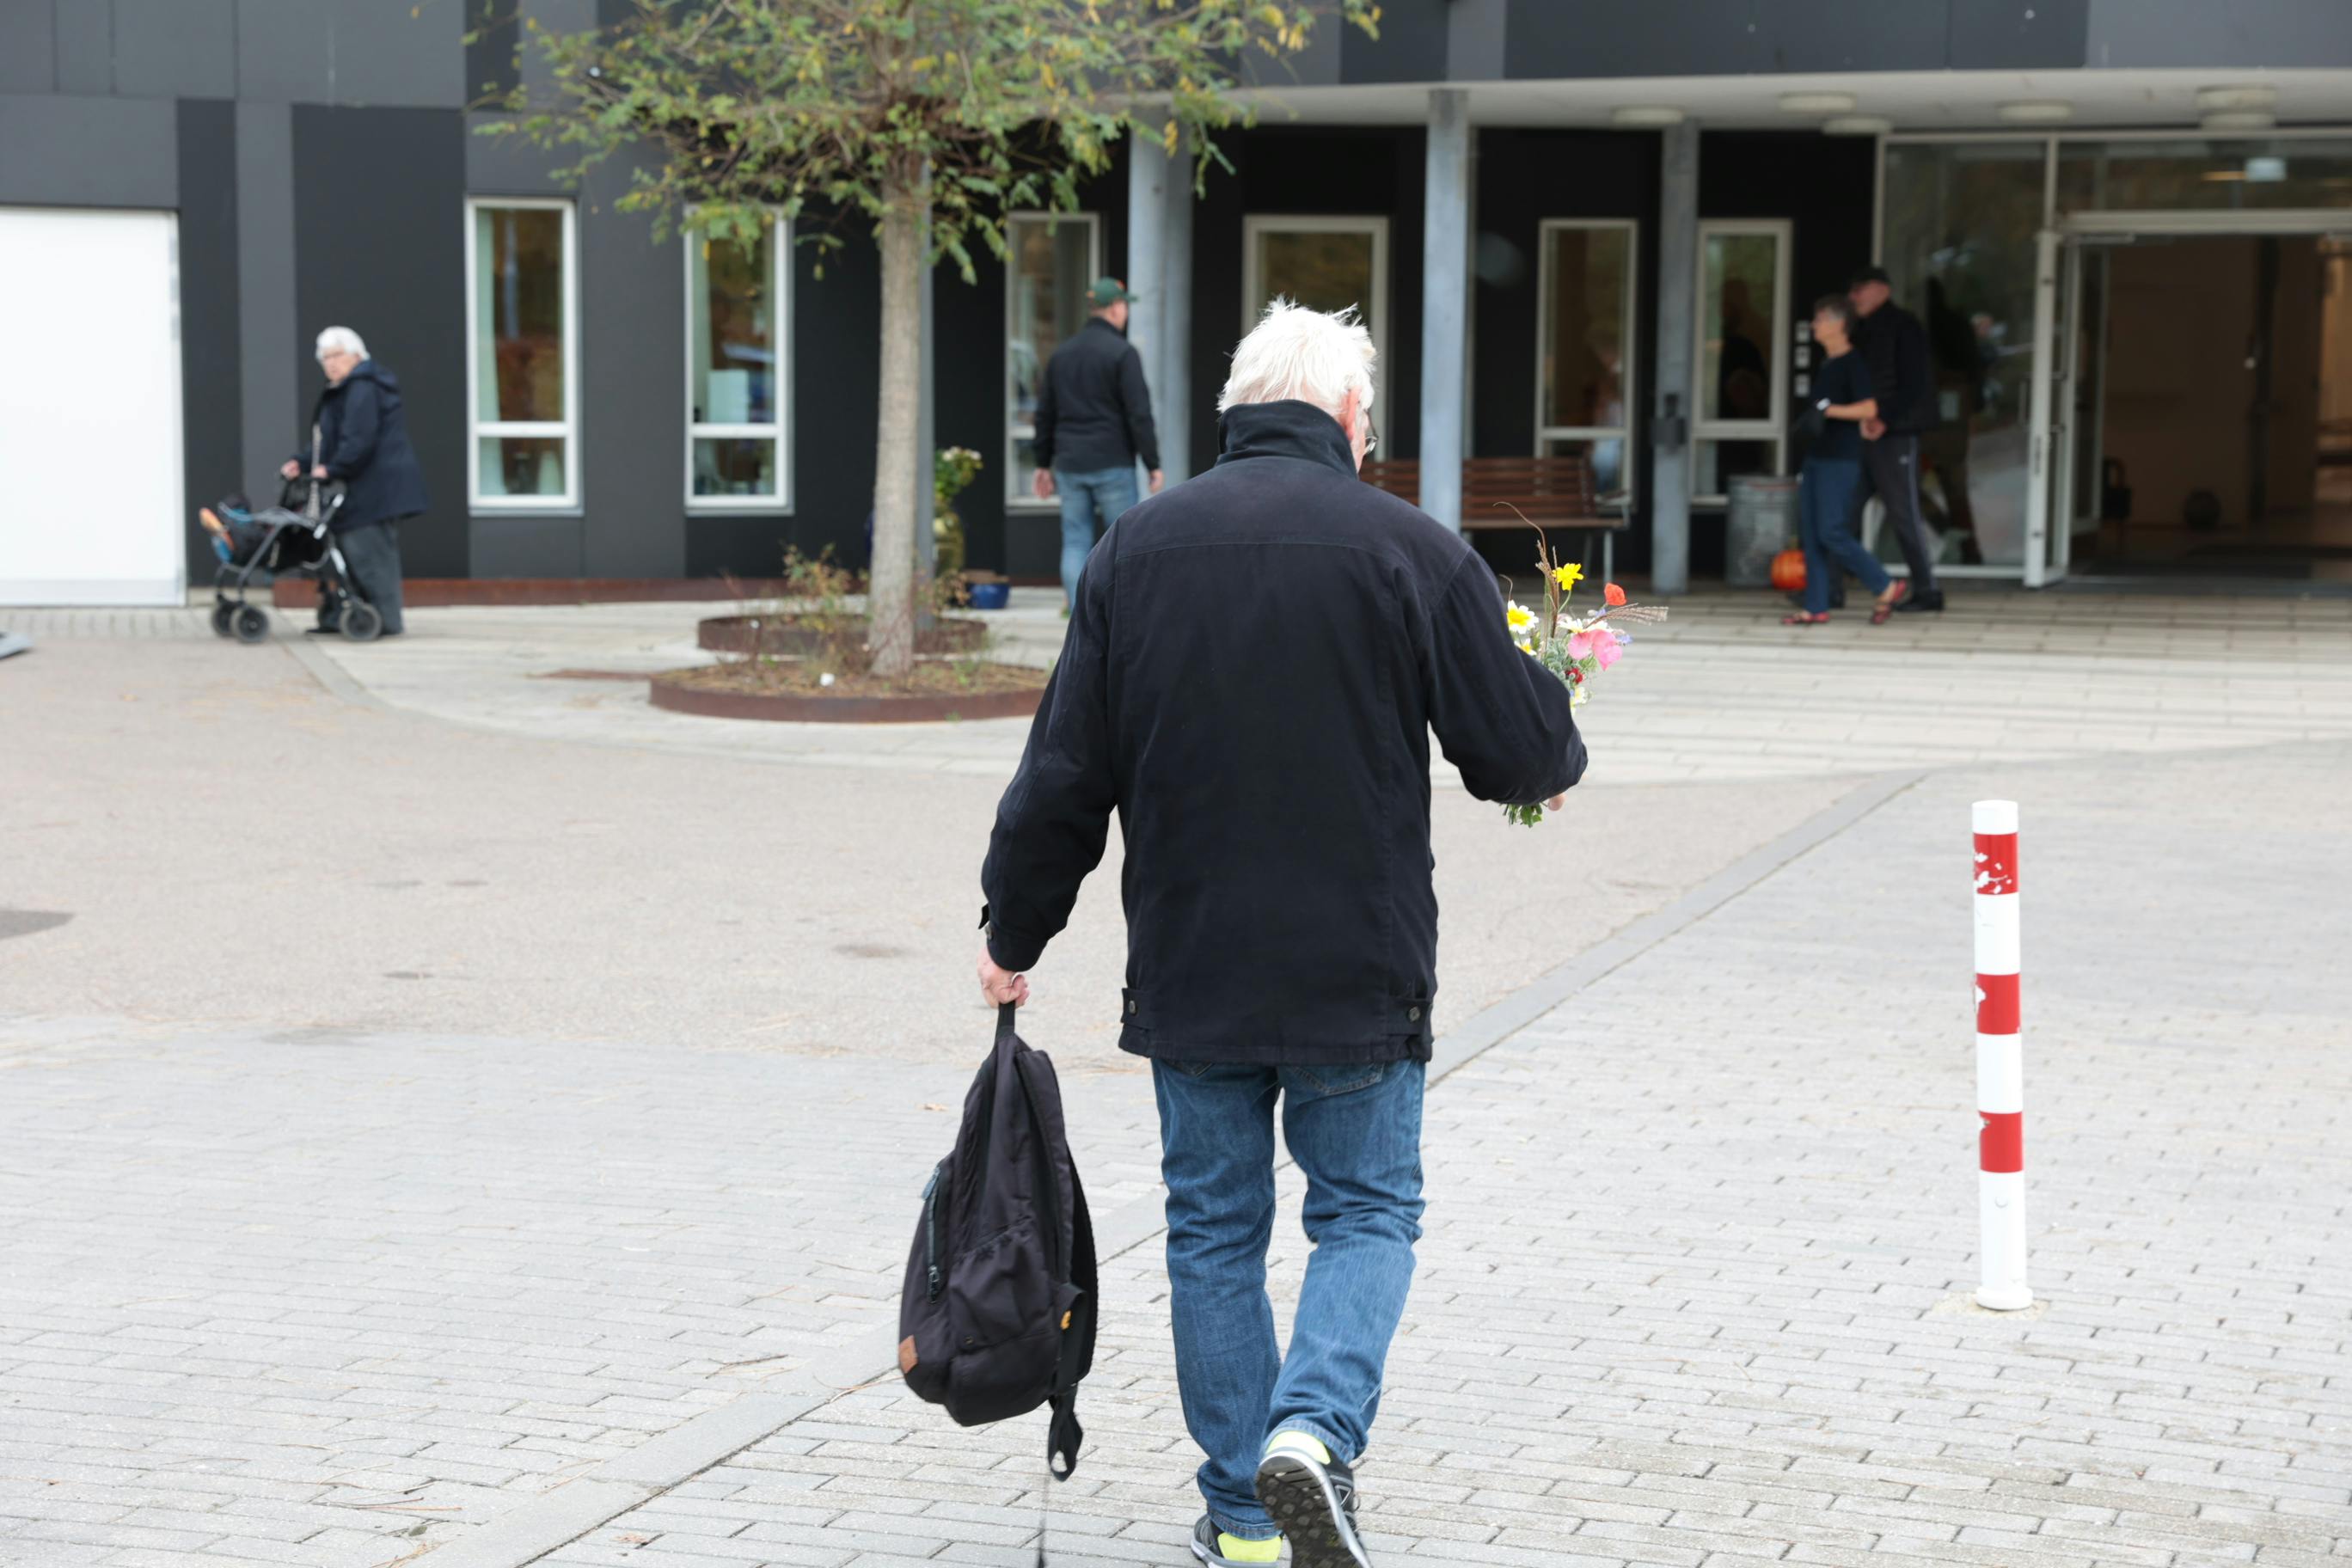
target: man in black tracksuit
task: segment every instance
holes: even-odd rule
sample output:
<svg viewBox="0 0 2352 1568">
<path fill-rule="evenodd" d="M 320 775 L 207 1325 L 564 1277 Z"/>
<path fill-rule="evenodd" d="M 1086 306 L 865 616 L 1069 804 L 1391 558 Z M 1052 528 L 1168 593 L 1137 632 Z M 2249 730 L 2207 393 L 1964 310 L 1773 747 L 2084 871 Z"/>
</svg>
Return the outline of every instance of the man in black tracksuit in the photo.
<svg viewBox="0 0 2352 1568">
<path fill-rule="evenodd" d="M 1854 342 L 1867 366 L 1881 414 L 1863 426 L 1863 478 L 1855 500 L 1855 531 L 1859 534 L 1860 509 L 1874 492 L 1879 498 L 1910 571 L 1907 595 L 1896 606 L 1898 612 L 1939 611 L 1945 607 L 1918 498 L 1918 455 L 1920 437 L 1937 425 L 1935 367 L 1925 330 L 1916 317 L 1892 301 L 1889 274 L 1874 265 L 1855 273 L 1848 295 L 1860 317 Z"/>
<path fill-rule="evenodd" d="M 1286 1535 L 1296 1568 L 1349 1568 L 1368 1562 L 1352 1521 L 1352 1466 L 1365 1446 L 1421 1229 L 1421 1093 L 1432 1041 L 1438 911 L 1432 879 L 1430 732 L 1476 799 L 1557 805 L 1585 768 L 1567 689 L 1511 641 L 1495 577 L 1459 534 L 1358 477 L 1370 436 L 1371 344 L 1353 320 L 1278 302 L 1238 349 L 1221 404 L 1223 451 L 1213 469 L 1134 508 L 1114 524 L 1085 564 L 1065 647 L 997 818 L 982 875 L 988 935 L 979 973 L 991 1002 L 1019 1002 L 1119 816 L 1129 949 L 1120 1047 L 1151 1060 L 1161 1121 L 1176 1368 L 1188 1426 L 1206 1456 L 1193 1553 L 1210 1566 L 1270 1562 Z M 1278 1353 L 1264 1267 L 1275 1215 L 1275 1108 L 1280 1099 L 1286 1145 L 1307 1177 L 1305 1224 L 1314 1246 L 1287 1356 Z"/>
</svg>

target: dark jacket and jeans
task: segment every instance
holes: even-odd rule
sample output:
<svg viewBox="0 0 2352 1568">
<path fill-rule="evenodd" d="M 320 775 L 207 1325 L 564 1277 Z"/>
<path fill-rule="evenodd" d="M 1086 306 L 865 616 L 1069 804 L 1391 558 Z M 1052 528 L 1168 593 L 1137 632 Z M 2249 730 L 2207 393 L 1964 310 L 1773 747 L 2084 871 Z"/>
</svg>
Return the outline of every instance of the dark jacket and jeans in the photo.
<svg viewBox="0 0 2352 1568">
<path fill-rule="evenodd" d="M 1874 596 L 1885 591 L 1890 580 L 1885 568 L 1861 544 L 1856 529 L 1864 449 L 1878 444 L 1864 440 L 1856 421 L 1825 419 L 1810 441 L 1801 473 L 1799 499 L 1801 539 L 1807 566 L 1802 605 L 1808 615 L 1826 615 L 1842 571 L 1857 576 Z M 1853 351 L 1823 362 L 1813 381 L 1812 395 L 1823 404 L 1847 405 L 1874 398 L 1874 382 L 1861 354 Z"/>
<path fill-rule="evenodd" d="M 331 479 L 345 484 L 344 500 L 331 525 L 354 590 L 381 613 L 385 634 L 403 630 L 401 571 L 397 522 L 426 510 L 428 500 L 421 468 L 406 431 L 398 380 L 391 370 L 371 358 L 360 362 L 341 383 L 329 384 L 321 394 L 311 421 L 318 433 L 317 452 Z M 294 458 L 307 474 L 313 460 L 308 447 Z M 326 599 L 321 599 L 320 626 L 333 626 Z"/>
<path fill-rule="evenodd" d="M 1310 405 L 1284 402 L 1231 409 L 1216 468 L 1128 511 L 1087 561 L 1063 653 L 998 816 L 982 876 L 992 957 L 1008 971 L 1031 968 L 1067 921 L 1081 881 L 1101 859 L 1113 809 L 1120 817 L 1129 953 L 1120 1047 L 1153 1059 L 1162 1124 L 1177 1363 L 1188 1425 L 1207 1456 L 1200 1485 L 1220 1529 L 1259 1539 L 1275 1532 L 1250 1484 L 1261 1443 L 1276 1428 L 1310 1432 L 1349 1461 L 1363 1447 L 1420 1235 L 1420 1093 L 1433 1034 L 1437 924 L 1430 833 L 1430 732 L 1477 799 L 1540 802 L 1576 783 L 1585 763 L 1566 689 L 1512 644 L 1495 578 L 1459 535 L 1359 478 L 1339 424 Z M 1314 1247 L 1287 1361 L 1278 1358 L 1263 1266 L 1272 1223 L 1273 1117 L 1277 1098 L 1308 1185 L 1305 1218 Z"/>
<path fill-rule="evenodd" d="M 1915 597 L 1931 602 L 1939 595 L 1932 551 L 1918 500 L 1918 453 L 1920 437 L 1937 423 L 1936 370 L 1925 329 L 1916 317 L 1889 300 L 1854 324 L 1854 347 L 1867 366 L 1885 430 L 1877 439 L 1862 442 L 1858 484 L 1850 502 L 1858 535 L 1861 510 L 1874 493 L 1879 497 L 1910 572 L 1910 592 Z"/>
<path fill-rule="evenodd" d="M 1148 390 L 1139 355 L 1121 331 L 1098 315 L 1054 353 L 1042 377 L 1034 421 L 1034 456 L 1038 468 L 1055 472 L 1061 509 L 1063 541 L 1061 574 L 1066 599 L 1074 604 L 1079 574 L 1098 535 L 1137 501 L 1136 464 L 1155 471 L 1161 467 Z"/>
</svg>

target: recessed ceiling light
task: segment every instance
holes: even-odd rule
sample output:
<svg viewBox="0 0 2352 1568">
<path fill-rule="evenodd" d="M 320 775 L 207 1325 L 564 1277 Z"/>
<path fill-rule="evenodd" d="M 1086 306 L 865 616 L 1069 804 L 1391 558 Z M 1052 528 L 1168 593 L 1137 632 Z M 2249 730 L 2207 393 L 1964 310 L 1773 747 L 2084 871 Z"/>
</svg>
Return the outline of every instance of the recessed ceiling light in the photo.
<svg viewBox="0 0 2352 1568">
<path fill-rule="evenodd" d="M 1681 124 L 1686 117 L 1684 110 L 1673 106 L 1634 105 L 1619 107 L 1612 111 L 1612 120 L 1615 125 L 1627 128 L 1664 128 Z"/>
<path fill-rule="evenodd" d="M 2062 122 L 2071 119 L 2074 111 L 2071 104 L 2062 100 L 2023 100 L 2005 103 L 1999 107 L 1999 118 L 2005 122 L 2035 124 Z"/>
<path fill-rule="evenodd" d="M 2277 98 L 2276 88 L 2265 85 L 2242 85 L 2202 89 L 2196 95 L 2197 107 L 2202 111 L 2270 110 L 2274 109 Z"/>
<path fill-rule="evenodd" d="M 1856 100 L 1852 94 L 1833 91 L 1797 91 L 1781 94 L 1778 100 L 1780 108 L 1786 112 L 1800 114 L 1842 115 L 1852 112 L 1856 108 Z"/>
<path fill-rule="evenodd" d="M 1892 120 L 1880 116 L 1854 114 L 1834 117 L 1825 121 L 1821 128 L 1824 133 L 1832 135 L 1873 137 L 1888 133 L 1894 130 Z"/>
<path fill-rule="evenodd" d="M 2242 110 L 2206 113 L 2201 120 L 2201 126 L 2206 132 L 2218 133 L 2256 132 L 2273 130 L 2275 125 L 2274 116 L 2266 110 Z"/>
</svg>

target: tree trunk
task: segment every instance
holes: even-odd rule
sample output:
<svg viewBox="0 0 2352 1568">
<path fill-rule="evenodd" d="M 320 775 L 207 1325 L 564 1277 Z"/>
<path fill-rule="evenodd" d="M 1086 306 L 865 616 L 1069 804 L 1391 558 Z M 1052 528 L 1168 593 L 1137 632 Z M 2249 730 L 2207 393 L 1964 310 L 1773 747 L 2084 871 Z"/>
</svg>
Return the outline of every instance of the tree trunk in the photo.
<svg viewBox="0 0 2352 1568">
<path fill-rule="evenodd" d="M 922 246 L 917 180 L 900 177 L 885 185 L 887 213 L 880 226 L 881 286 L 880 371 L 873 553 L 869 567 L 869 647 L 874 675 L 902 680 L 912 671 L 915 631 L 914 570 L 920 370 Z"/>
</svg>

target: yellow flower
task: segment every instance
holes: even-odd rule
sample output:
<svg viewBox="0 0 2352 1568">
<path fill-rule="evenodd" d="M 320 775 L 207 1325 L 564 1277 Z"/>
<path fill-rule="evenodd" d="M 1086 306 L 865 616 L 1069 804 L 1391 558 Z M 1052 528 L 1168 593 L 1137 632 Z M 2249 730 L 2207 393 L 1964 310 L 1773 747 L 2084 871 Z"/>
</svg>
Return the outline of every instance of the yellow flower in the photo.
<svg viewBox="0 0 2352 1568">
<path fill-rule="evenodd" d="M 1570 590 L 1582 579 L 1581 565 L 1570 563 L 1558 567 L 1552 574 L 1558 586 L 1563 592 Z"/>
<path fill-rule="evenodd" d="M 1533 626 L 1537 619 L 1535 614 L 1514 602 L 1510 602 L 1507 610 L 1507 622 L 1515 637 Z"/>
</svg>

